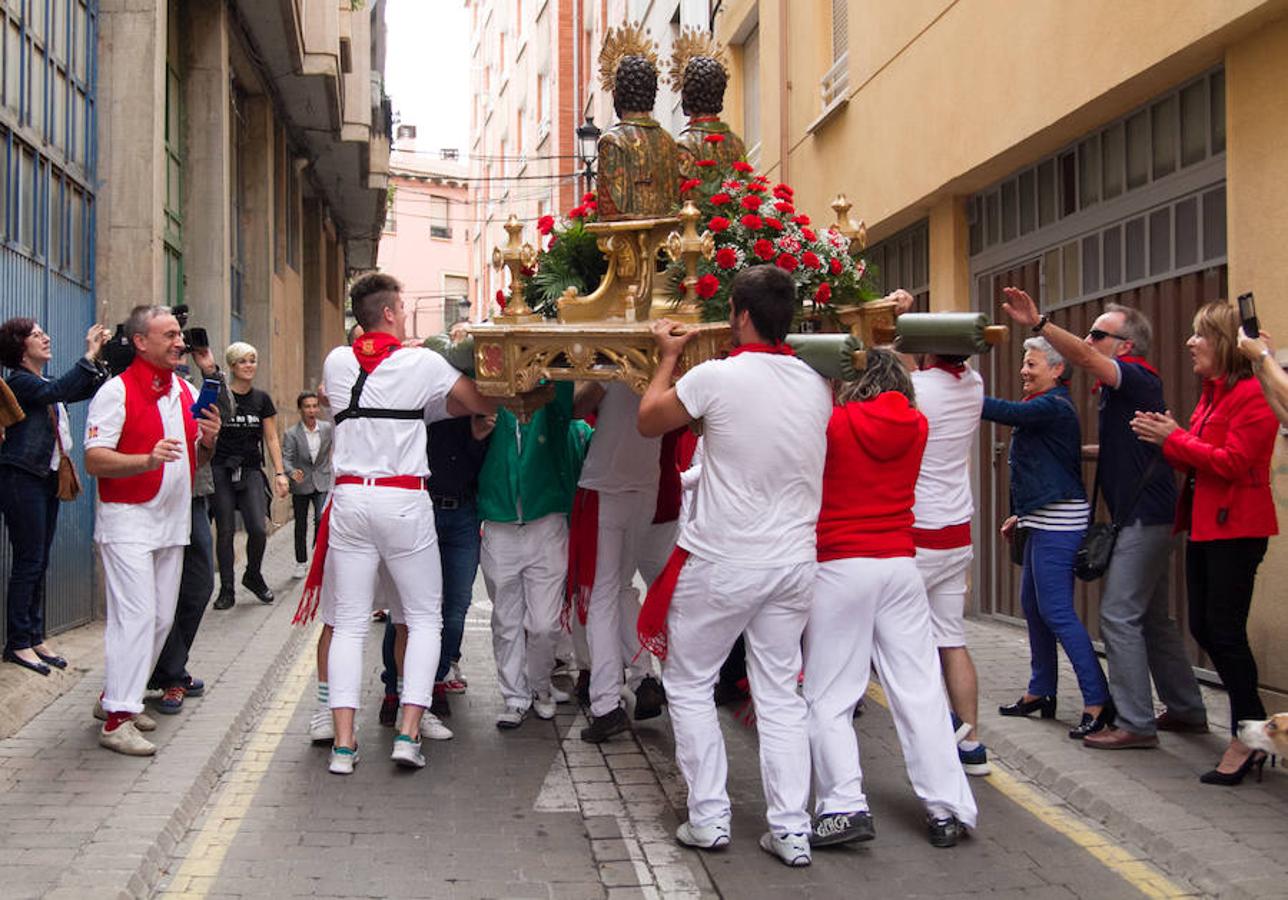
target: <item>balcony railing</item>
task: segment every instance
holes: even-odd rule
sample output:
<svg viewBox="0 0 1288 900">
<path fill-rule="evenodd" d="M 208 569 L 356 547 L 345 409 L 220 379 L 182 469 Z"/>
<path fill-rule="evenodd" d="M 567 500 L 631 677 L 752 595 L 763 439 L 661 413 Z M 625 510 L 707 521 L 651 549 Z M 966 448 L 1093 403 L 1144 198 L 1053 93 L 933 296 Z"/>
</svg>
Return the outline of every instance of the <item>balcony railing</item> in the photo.
<svg viewBox="0 0 1288 900">
<path fill-rule="evenodd" d="M 824 111 L 845 97 L 849 87 L 848 52 L 842 54 L 822 77 L 820 87 L 822 106 Z"/>
</svg>

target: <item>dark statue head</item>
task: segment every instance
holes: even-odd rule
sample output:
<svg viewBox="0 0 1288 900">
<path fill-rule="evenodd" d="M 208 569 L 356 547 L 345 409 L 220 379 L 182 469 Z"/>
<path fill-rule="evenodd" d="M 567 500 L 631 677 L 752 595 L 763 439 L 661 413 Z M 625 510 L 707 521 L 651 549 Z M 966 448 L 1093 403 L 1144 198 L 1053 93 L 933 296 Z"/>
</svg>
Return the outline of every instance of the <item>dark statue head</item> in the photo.
<svg viewBox="0 0 1288 900">
<path fill-rule="evenodd" d="M 694 56 L 685 66 L 681 91 L 682 110 L 686 116 L 719 115 L 723 108 L 724 96 L 728 80 L 728 75 L 723 65 L 715 58 L 708 56 Z"/>
<path fill-rule="evenodd" d="M 655 65 L 643 56 L 631 55 L 622 58 L 616 70 L 615 85 L 613 94 L 615 110 L 618 116 L 630 113 L 653 113 L 657 90 L 658 74 Z"/>
</svg>

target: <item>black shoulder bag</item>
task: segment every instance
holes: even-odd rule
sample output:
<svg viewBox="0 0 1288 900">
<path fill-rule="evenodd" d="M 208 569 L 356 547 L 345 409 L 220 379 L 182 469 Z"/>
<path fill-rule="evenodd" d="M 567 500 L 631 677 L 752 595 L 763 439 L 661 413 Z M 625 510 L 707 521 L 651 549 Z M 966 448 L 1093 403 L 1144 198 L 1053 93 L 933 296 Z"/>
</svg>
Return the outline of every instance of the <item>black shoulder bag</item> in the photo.
<svg viewBox="0 0 1288 900">
<path fill-rule="evenodd" d="M 1147 467 L 1128 507 L 1121 511 L 1118 521 L 1090 524 L 1075 557 L 1075 575 L 1082 581 L 1090 582 L 1101 578 L 1109 567 L 1117 537 L 1122 527 L 1121 523 L 1127 521 L 1144 492 L 1161 457 L 1161 451 Z M 1098 460 L 1090 513 L 1094 517 L 1101 491 L 1100 464 Z"/>
</svg>

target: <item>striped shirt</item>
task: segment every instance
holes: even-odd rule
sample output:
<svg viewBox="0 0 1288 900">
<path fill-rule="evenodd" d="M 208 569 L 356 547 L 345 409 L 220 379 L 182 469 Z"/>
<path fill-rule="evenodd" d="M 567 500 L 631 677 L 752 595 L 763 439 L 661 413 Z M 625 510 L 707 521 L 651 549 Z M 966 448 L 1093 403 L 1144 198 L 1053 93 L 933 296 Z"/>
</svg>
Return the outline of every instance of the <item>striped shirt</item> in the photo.
<svg viewBox="0 0 1288 900">
<path fill-rule="evenodd" d="M 1018 526 L 1038 530 L 1071 532 L 1085 530 L 1090 516 L 1090 503 L 1084 500 L 1061 500 L 1052 502 L 1019 518 Z"/>
</svg>

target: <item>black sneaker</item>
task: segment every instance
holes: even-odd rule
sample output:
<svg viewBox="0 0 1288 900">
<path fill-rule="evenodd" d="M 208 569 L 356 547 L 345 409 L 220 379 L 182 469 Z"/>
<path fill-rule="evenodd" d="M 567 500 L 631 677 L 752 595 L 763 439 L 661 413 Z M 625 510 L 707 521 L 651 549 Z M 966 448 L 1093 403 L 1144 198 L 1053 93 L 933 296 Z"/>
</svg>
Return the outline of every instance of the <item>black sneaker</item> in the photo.
<svg viewBox="0 0 1288 900">
<path fill-rule="evenodd" d="M 395 694 L 385 694 L 380 708 L 378 718 L 380 725 L 387 727 L 393 727 L 396 723 L 397 713 L 399 705 L 399 697 Z"/>
<path fill-rule="evenodd" d="M 577 677 L 575 689 L 575 694 L 576 698 L 581 705 L 587 707 L 590 705 L 590 697 L 589 693 L 590 679 L 590 674 L 589 670 L 580 670 Z"/>
<path fill-rule="evenodd" d="M 620 707 L 603 716 L 593 717 L 591 724 L 580 732 L 580 736 L 583 741 L 594 743 L 600 743 L 615 735 L 629 730 L 629 725 L 625 710 Z"/>
<path fill-rule="evenodd" d="M 955 846 L 959 840 L 968 836 L 968 830 L 954 815 L 944 818 L 928 817 L 928 831 L 929 841 L 932 846 L 940 848 L 949 848 Z"/>
<path fill-rule="evenodd" d="M 866 811 L 845 813 L 832 813 L 821 815 L 815 820 L 810 836 L 810 845 L 816 847 L 829 846 L 852 842 L 870 841 L 876 836 L 872 816 Z"/>
<path fill-rule="evenodd" d="M 243 575 L 242 585 L 252 592 L 258 599 L 261 603 L 270 604 L 274 602 L 275 598 L 275 594 L 267 585 L 261 576 L 254 576 L 250 573 Z"/>
<path fill-rule="evenodd" d="M 750 698 L 750 694 L 737 682 L 718 681 L 714 689 L 714 702 L 717 707 L 727 705 L 744 702 Z"/>
<path fill-rule="evenodd" d="M 451 709 L 450 704 L 446 690 L 440 684 L 436 684 L 433 690 L 429 712 L 440 719 L 451 717 Z"/>
<path fill-rule="evenodd" d="M 651 676 L 646 676 L 635 690 L 636 702 L 634 712 L 634 719 L 638 721 L 646 720 L 660 716 L 662 712 L 662 707 L 667 702 L 664 688 L 659 681 Z"/>
<path fill-rule="evenodd" d="M 224 610 L 232 608 L 235 604 L 235 596 L 234 589 L 230 587 L 221 588 L 221 589 L 216 599 L 212 605 L 214 610 Z"/>
</svg>

